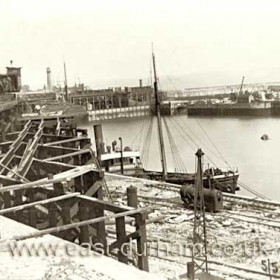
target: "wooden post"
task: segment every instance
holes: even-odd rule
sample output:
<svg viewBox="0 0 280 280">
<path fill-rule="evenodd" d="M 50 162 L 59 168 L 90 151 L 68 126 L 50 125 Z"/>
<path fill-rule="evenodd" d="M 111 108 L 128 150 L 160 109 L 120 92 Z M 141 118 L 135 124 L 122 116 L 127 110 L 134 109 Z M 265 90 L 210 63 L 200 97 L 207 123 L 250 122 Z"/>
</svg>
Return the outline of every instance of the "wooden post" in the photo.
<svg viewBox="0 0 280 280">
<path fill-rule="evenodd" d="M 6 137 L 5 128 L 6 124 L 4 120 L 3 119 L 0 121 L 1 135 L 1 142 L 5 142 L 6 141 Z"/>
<path fill-rule="evenodd" d="M 23 203 L 22 194 L 22 190 L 18 190 L 14 191 L 15 193 L 15 195 L 14 206 L 21 205 Z"/>
<path fill-rule="evenodd" d="M 81 226 L 80 229 L 80 234 L 79 238 L 80 244 L 84 243 L 88 243 L 90 242 L 89 231 L 89 226 L 87 225 L 85 226 Z M 88 219 L 89 218 L 88 209 L 87 205 L 82 202 L 79 202 L 79 211 L 78 213 L 80 221 L 83 221 Z"/>
<path fill-rule="evenodd" d="M 4 192 L 3 195 L 4 205 L 4 209 L 6 208 L 10 208 L 12 206 L 11 203 L 11 197 L 10 192 Z M 12 218 L 14 217 L 14 214 L 12 213 L 8 213 L 4 215 L 7 217 Z M 4 187 L 2 186 L 4 185 L 0 184 L 0 188 Z"/>
<path fill-rule="evenodd" d="M 62 220 L 64 225 L 69 224 L 71 224 L 70 202 L 69 200 L 65 200 L 60 203 L 61 205 L 61 214 Z M 68 185 L 66 181 L 65 181 L 58 183 L 54 184 L 54 189 L 55 195 L 58 195 L 65 194 L 68 187 Z M 70 231 L 66 231 L 64 232 L 63 232 L 61 237 L 67 240 L 71 240 L 72 238 Z"/>
<path fill-rule="evenodd" d="M 137 248 L 138 264 L 138 268 L 140 269 L 148 272 L 149 271 L 148 258 L 147 243 L 146 230 L 146 226 L 145 222 L 146 218 L 146 214 L 139 213 L 136 217 L 136 231 L 137 229 L 139 235 L 137 238 Z"/>
<path fill-rule="evenodd" d="M 57 214 L 56 210 L 55 203 L 50 203 L 48 206 L 48 213 L 49 227 L 55 227 L 57 223 Z M 48 180 L 52 180 L 53 178 L 53 174 L 48 174 Z M 50 198 L 54 197 L 55 195 L 53 193 L 49 193 L 47 197 Z"/>
<path fill-rule="evenodd" d="M 187 276 L 190 280 L 194 280 L 194 264 L 191 260 L 191 262 L 187 262 Z"/>
<path fill-rule="evenodd" d="M 124 240 L 126 236 L 125 221 L 125 217 L 119 217 L 121 218 L 116 218 L 116 226 L 117 242 L 119 242 L 118 251 L 118 261 L 128 264 L 127 249 L 124 245 L 122 248 L 123 242 L 122 244 L 122 240 Z"/>
<path fill-rule="evenodd" d="M 96 236 L 93 241 L 97 243 L 99 243 L 103 244 L 103 248 L 107 248 L 106 232 L 105 223 L 106 222 L 102 221 L 94 225 L 92 225 L 96 230 Z M 104 215 L 104 209 L 96 205 L 90 207 L 90 218 L 94 218 L 103 217 Z M 95 194 L 95 197 L 101 200 L 103 200 L 103 191 L 101 187 L 100 187 Z M 105 255 L 107 252 L 106 250 Z"/>
<path fill-rule="evenodd" d="M 138 200 L 137 191 L 137 187 L 133 186 L 131 186 L 127 188 L 127 200 L 128 206 L 136 208 L 138 207 Z"/>
<path fill-rule="evenodd" d="M 37 219 L 36 210 L 35 206 L 29 209 L 28 210 L 28 223 L 31 227 L 35 227 L 36 228 L 37 223 Z M 31 188 L 28 192 L 29 201 L 32 202 L 36 201 L 35 200 L 34 197 L 35 199 L 35 190 Z"/>
</svg>

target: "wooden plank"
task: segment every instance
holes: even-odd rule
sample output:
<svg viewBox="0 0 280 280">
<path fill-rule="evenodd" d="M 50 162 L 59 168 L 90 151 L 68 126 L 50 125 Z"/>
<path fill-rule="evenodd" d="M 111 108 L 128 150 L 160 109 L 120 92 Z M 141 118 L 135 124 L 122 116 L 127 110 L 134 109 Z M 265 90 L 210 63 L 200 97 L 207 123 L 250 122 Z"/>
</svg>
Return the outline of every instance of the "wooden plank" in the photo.
<svg viewBox="0 0 280 280">
<path fill-rule="evenodd" d="M 55 197 L 46 199 L 39 201 L 29 203 L 20 205 L 13 207 L 8 208 L 0 210 L 0 215 L 7 214 L 5 213 L 15 212 L 20 210 L 24 210 L 35 206 L 38 205 L 43 205 L 59 201 L 75 197 L 81 194 L 77 192 L 74 193 L 71 193 Z"/>
<path fill-rule="evenodd" d="M 66 154 L 50 158 L 45 159 L 42 161 L 52 161 L 59 160 L 64 158 L 73 157 L 80 155 L 90 153 L 91 155 L 91 153 L 90 149 L 84 149 L 86 150 L 81 150 Z"/>
<path fill-rule="evenodd" d="M 10 147 L 9 150 L 1 160 L 1 162 L 0 160 L 1 165 L 8 166 L 9 164 L 12 160 L 15 154 L 15 153 L 19 148 L 24 138 L 27 134 L 30 127 L 31 122 L 28 122 L 25 126 L 22 132 L 19 134 L 17 138 Z M 0 167 L 0 175 L 4 173 L 2 172 L 6 169 L 1 166 Z"/>
<path fill-rule="evenodd" d="M 0 193 L 17 190 L 19 189 L 38 188 L 52 188 L 54 183 L 57 183 L 62 181 L 65 180 L 70 177 L 72 179 L 80 176 L 88 172 L 93 171 L 98 173 L 99 175 L 100 171 L 96 169 L 93 165 L 87 165 L 85 166 L 80 166 L 70 170 L 54 176 L 54 179 L 48 180 L 48 178 L 46 178 L 33 182 L 14 185 L 12 185 L 0 188 Z"/>
<path fill-rule="evenodd" d="M 42 122 L 39 127 L 39 129 L 37 133 L 36 133 L 32 142 L 28 148 L 26 155 L 24 155 L 20 165 L 19 166 L 17 171 L 21 176 L 25 177 L 27 173 L 30 168 L 32 163 L 33 157 L 37 149 L 39 141 L 42 135 L 42 128 L 43 122 Z"/>
<path fill-rule="evenodd" d="M 78 198 L 82 199 L 85 203 L 92 203 L 92 202 L 96 204 L 100 207 L 101 207 L 105 210 L 107 210 L 111 212 L 120 212 L 129 211 L 135 208 L 127 206 L 118 206 L 112 203 L 95 198 L 83 195 L 79 195 Z"/>
<path fill-rule="evenodd" d="M 2 239 L 0 241 L 0 245 L 3 241 L 4 243 L 10 240 L 16 240 L 16 241 L 43 236 L 43 235 L 48 234 L 56 233 L 67 230 L 76 228 L 80 228 L 82 226 L 95 224 L 101 222 L 110 221 L 108 220 L 114 219 L 125 216 L 129 216 L 144 212 L 148 212 L 154 207 L 146 207 L 144 208 L 140 208 L 127 211 L 120 213 L 112 214 L 105 216 L 78 222 L 66 225 L 51 228 L 22 235 L 16 236 L 10 237 L 12 238 Z"/>
<path fill-rule="evenodd" d="M 42 145 L 46 147 L 49 146 L 58 145 L 68 143 L 80 141 L 87 140 L 91 140 L 87 137 L 74 137 L 76 138 L 71 137 L 70 138 L 63 140 L 47 143 L 46 143 Z"/>
<path fill-rule="evenodd" d="M 84 196 L 88 196 L 90 197 L 94 195 L 98 189 L 102 187 L 102 182 L 100 181 L 96 181 L 98 182 L 95 182 L 91 188 L 84 194 Z M 74 204 L 71 208 L 70 213 L 72 219 L 78 212 L 78 202 Z M 62 225 L 62 221 L 60 220 L 57 224 L 58 226 L 61 225 Z"/>
</svg>

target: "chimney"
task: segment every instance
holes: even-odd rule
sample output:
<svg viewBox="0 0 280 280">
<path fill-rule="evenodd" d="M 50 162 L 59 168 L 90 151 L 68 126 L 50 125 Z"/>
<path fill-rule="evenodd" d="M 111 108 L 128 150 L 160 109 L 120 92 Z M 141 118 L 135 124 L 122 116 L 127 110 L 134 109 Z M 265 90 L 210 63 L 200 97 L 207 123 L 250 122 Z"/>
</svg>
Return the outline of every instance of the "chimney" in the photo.
<svg viewBox="0 0 280 280">
<path fill-rule="evenodd" d="M 48 91 L 52 91 L 52 85 L 51 74 L 51 70 L 49 67 L 46 69 L 47 75 L 47 87 Z"/>
<path fill-rule="evenodd" d="M 142 79 L 139 79 L 139 86 L 141 89 L 143 85 L 142 84 Z"/>
</svg>

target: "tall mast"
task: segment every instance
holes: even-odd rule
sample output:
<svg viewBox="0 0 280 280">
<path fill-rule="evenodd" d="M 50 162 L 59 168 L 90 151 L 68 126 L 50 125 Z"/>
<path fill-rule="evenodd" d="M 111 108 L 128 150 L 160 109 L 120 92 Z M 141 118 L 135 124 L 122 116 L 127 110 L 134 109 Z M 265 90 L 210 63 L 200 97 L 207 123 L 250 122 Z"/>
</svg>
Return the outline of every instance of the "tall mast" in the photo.
<svg viewBox="0 0 280 280">
<path fill-rule="evenodd" d="M 65 101 L 69 100 L 68 99 L 68 89 L 67 78 L 66 65 L 64 61 L 64 78 L 65 92 Z"/>
<path fill-rule="evenodd" d="M 155 101 L 155 109 L 157 118 L 158 126 L 159 137 L 160 147 L 161 156 L 162 172 L 162 179 L 165 180 L 166 180 L 167 176 L 167 167 L 165 151 L 164 144 L 162 126 L 161 114 L 160 109 L 160 103 L 158 93 L 158 86 L 156 70 L 155 56 L 153 52 L 152 54 L 153 62 L 154 77 L 154 81 Z"/>
</svg>

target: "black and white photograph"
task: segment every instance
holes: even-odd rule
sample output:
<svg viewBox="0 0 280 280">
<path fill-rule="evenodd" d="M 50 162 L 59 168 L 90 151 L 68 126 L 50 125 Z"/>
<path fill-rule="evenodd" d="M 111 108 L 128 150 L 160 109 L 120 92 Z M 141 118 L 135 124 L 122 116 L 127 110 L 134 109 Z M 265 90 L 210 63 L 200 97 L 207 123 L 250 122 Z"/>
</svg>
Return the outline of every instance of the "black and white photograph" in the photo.
<svg viewBox="0 0 280 280">
<path fill-rule="evenodd" d="M 280 3 L 276 0 L 147 0 L 138 1 L 118 0 L 36 0 L 0 0 L 0 249 L 0 280 L 271 280 L 280 279 Z"/>
</svg>

